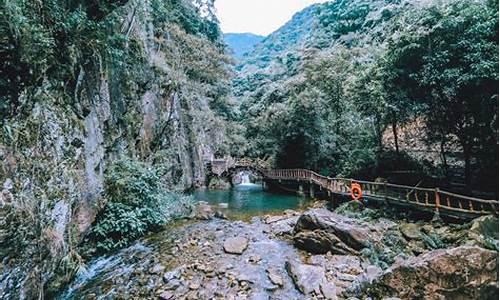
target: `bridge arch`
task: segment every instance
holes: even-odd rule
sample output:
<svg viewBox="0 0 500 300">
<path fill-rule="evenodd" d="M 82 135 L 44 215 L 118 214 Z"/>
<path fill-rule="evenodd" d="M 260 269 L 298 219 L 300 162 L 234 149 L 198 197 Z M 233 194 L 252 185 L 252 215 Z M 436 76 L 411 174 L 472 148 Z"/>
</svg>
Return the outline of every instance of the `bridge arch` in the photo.
<svg viewBox="0 0 500 300">
<path fill-rule="evenodd" d="M 265 176 L 266 170 L 269 170 L 270 164 L 266 161 L 259 159 L 254 160 L 248 158 L 236 159 L 230 158 L 214 159 L 209 162 L 210 169 L 213 175 L 232 183 L 235 176 L 239 173 L 246 171 L 255 174 L 259 177 L 263 179 Z"/>
</svg>

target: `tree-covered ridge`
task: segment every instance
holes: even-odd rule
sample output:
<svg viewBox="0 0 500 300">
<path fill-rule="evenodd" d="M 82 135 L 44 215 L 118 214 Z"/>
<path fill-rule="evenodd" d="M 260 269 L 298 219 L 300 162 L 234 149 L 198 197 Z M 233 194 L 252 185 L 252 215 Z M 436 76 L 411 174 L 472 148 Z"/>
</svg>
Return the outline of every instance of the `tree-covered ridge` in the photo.
<svg viewBox="0 0 500 300">
<path fill-rule="evenodd" d="M 250 33 L 224 33 L 224 41 L 228 47 L 229 53 L 233 55 L 237 59 L 241 59 L 246 53 L 251 51 L 255 45 L 262 41 L 265 38 L 262 36 Z"/>
<path fill-rule="evenodd" d="M 468 192 L 473 183 L 476 189 L 495 191 L 498 166 L 496 159 L 498 151 L 497 127 L 498 113 L 498 12 L 498 3 L 494 1 L 425 1 L 346 1 L 338 0 L 315 6 L 296 15 L 294 19 L 261 43 L 239 67 L 239 76 L 234 82 L 236 94 L 241 98 L 242 121 L 247 124 L 248 151 L 251 155 L 274 157 L 279 167 L 308 167 L 332 175 L 369 177 L 378 176 L 391 170 L 413 170 L 445 180 L 441 185 L 451 182 L 451 171 L 461 167 Z M 292 31 L 304 15 L 313 16 L 299 32 Z M 418 128 L 419 138 L 408 138 L 408 128 Z M 301 41 L 284 47 L 279 41 Z"/>
</svg>

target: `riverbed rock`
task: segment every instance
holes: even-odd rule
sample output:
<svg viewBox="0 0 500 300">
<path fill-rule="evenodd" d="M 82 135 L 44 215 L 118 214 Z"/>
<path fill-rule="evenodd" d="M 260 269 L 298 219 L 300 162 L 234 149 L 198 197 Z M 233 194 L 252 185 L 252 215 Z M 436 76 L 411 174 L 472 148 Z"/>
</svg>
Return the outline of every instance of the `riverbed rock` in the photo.
<svg viewBox="0 0 500 300">
<path fill-rule="evenodd" d="M 337 291 L 336 286 L 326 281 L 323 281 L 320 285 L 320 289 L 322 294 L 325 299 L 334 300 L 338 299 L 337 298 Z"/>
<path fill-rule="evenodd" d="M 216 211 L 214 215 L 215 218 L 222 219 L 228 219 L 227 215 L 224 213 L 220 211 Z"/>
<path fill-rule="evenodd" d="M 157 265 L 154 265 L 150 272 L 152 274 L 160 274 L 164 272 L 165 271 L 165 267 L 164 266 L 160 264 L 155 264 Z"/>
<path fill-rule="evenodd" d="M 162 291 L 158 296 L 159 299 L 162 300 L 169 300 L 174 298 L 174 293 L 173 293 L 170 291 Z"/>
<path fill-rule="evenodd" d="M 269 269 L 265 270 L 267 271 L 268 277 L 272 284 L 277 285 L 277 286 L 282 287 L 284 284 L 283 280 L 281 276 L 276 270 L 267 268 Z"/>
<path fill-rule="evenodd" d="M 249 262 L 254 264 L 258 264 L 260 261 L 261 263 L 262 257 L 258 255 L 251 255 L 248 259 Z"/>
<path fill-rule="evenodd" d="M 241 254 L 247 249 L 248 245 L 249 242 L 247 238 L 243 237 L 233 237 L 226 239 L 223 246 L 224 250 L 226 253 L 235 254 Z"/>
<path fill-rule="evenodd" d="M 168 283 L 169 282 L 175 279 L 179 279 L 180 277 L 180 271 L 179 269 L 175 269 L 175 270 L 164 273 L 163 278 L 164 282 Z"/>
<path fill-rule="evenodd" d="M 226 180 L 227 179 L 216 177 L 212 177 L 209 182 L 209 186 L 208 184 L 209 189 L 223 190 L 227 190 L 231 188 L 231 183 Z"/>
<path fill-rule="evenodd" d="M 277 216 L 268 216 L 264 218 L 264 222 L 267 224 L 271 224 L 285 219 L 288 217 L 285 215 L 279 215 Z"/>
<path fill-rule="evenodd" d="M 474 241 L 478 245 L 489 248 L 494 248 L 498 249 L 499 231 L 499 220 L 494 216 L 484 216 L 475 219 L 471 222 L 471 226 L 468 232 L 468 238 Z"/>
<path fill-rule="evenodd" d="M 200 283 L 198 282 L 191 282 L 188 287 L 189 287 L 190 290 L 198 290 L 200 287 Z"/>
<path fill-rule="evenodd" d="M 323 267 L 313 265 L 303 264 L 299 262 L 295 261 L 287 261 L 285 267 L 289 275 L 292 279 L 295 285 L 299 291 L 306 295 L 311 295 L 314 291 L 317 295 L 321 293 L 320 287 L 321 283 L 325 281 L 325 272 Z"/>
<path fill-rule="evenodd" d="M 399 297 L 403 299 L 417 299 L 498 299 L 498 274 L 497 265 L 498 253 L 475 246 L 461 246 L 456 248 L 435 250 L 395 264 L 378 276 L 367 290 L 366 294 L 376 298 L 381 297 Z"/>
<path fill-rule="evenodd" d="M 287 217 L 279 220 L 270 224 L 270 232 L 276 236 L 293 236 L 294 230 L 294 228 L 299 218 L 298 216 L 289 216 Z"/>
<path fill-rule="evenodd" d="M 417 240 L 421 239 L 421 232 L 419 226 L 413 223 L 405 223 L 401 225 L 400 230 L 404 237 L 409 240 Z"/>
<path fill-rule="evenodd" d="M 211 206 L 206 202 L 204 201 L 200 201 L 196 207 L 195 212 L 195 218 L 201 220 L 209 220 L 213 218 L 214 217 L 214 213 Z"/>
<path fill-rule="evenodd" d="M 368 224 L 329 211 L 325 209 L 314 209 L 306 212 L 300 216 L 294 229 L 294 244 L 299 248 L 315 254 L 323 254 L 329 252 L 342 255 L 351 254 L 358 255 L 358 251 L 368 246 L 370 242 L 370 232 Z"/>
</svg>

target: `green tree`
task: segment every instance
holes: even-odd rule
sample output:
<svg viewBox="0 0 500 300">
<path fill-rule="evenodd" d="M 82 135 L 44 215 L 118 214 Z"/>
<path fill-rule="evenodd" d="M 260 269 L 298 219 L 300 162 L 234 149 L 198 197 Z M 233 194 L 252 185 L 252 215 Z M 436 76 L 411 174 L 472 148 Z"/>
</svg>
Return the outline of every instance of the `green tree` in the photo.
<svg viewBox="0 0 500 300">
<path fill-rule="evenodd" d="M 465 168 L 464 174 L 468 188 L 472 183 L 472 164 L 475 160 L 479 167 L 487 167 L 498 150 L 497 130 L 498 106 L 498 7 L 497 1 L 479 2 L 458 1 L 447 5 L 436 5 L 422 12 L 417 16 L 418 22 L 410 26 L 390 46 L 386 57 L 390 57 L 388 68 L 397 71 L 393 81 L 398 83 L 398 87 L 405 97 L 410 97 L 426 106 L 425 115 L 430 138 L 440 137 L 444 144 L 449 135 L 456 137 L 462 149 Z"/>
</svg>

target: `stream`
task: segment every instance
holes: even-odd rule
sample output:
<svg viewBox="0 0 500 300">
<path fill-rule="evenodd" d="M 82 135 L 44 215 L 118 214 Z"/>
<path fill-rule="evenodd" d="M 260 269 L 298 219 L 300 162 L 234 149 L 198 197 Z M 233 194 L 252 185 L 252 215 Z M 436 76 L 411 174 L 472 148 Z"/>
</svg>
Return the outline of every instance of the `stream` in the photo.
<svg viewBox="0 0 500 300">
<path fill-rule="evenodd" d="M 263 215 L 283 215 L 284 211 L 298 210 L 306 207 L 308 202 L 306 198 L 290 195 L 271 194 L 264 191 L 260 185 L 250 183 L 248 179 L 243 178 L 242 183 L 229 190 L 222 191 L 208 190 L 193 193 L 195 200 L 207 202 L 216 210 L 222 210 L 228 219 L 214 219 L 203 221 L 190 220 L 177 222 L 166 227 L 163 231 L 149 235 L 129 247 L 111 255 L 97 258 L 86 265 L 66 290 L 58 299 L 127 299 L 131 298 L 154 299 L 267 299 L 271 295 L 275 298 L 301 299 L 301 294 L 294 288 L 292 280 L 288 277 L 283 267 L 288 260 L 300 260 L 300 253 L 289 241 L 277 238 L 269 233 L 273 230 L 264 220 Z M 223 248 L 224 241 L 232 237 L 243 237 L 249 240 L 249 247 L 240 255 L 226 253 Z M 268 277 L 270 272 L 282 281 L 282 288 L 271 282 Z M 290 224 L 281 224 L 289 231 L 298 217 L 293 217 Z"/>
</svg>

